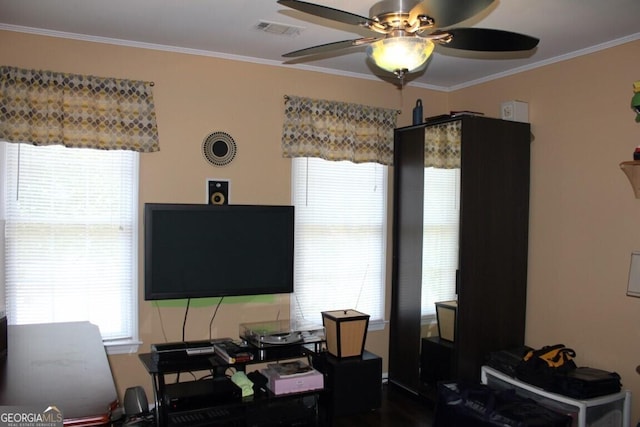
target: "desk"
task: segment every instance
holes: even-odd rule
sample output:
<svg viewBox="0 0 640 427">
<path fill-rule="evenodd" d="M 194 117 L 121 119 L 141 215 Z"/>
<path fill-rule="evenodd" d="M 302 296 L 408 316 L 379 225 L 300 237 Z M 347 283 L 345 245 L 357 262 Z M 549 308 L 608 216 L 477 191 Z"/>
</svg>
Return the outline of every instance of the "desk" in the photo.
<svg viewBox="0 0 640 427">
<path fill-rule="evenodd" d="M 64 426 L 97 426 L 109 423 L 111 410 L 117 405 L 117 393 L 100 333 L 98 327 L 88 322 L 71 322 L 65 323 L 22 325 L 9 325 L 8 330 L 8 351 L 6 359 L 0 362 L 0 405 L 43 406 L 55 405 L 64 413 Z"/>
</svg>

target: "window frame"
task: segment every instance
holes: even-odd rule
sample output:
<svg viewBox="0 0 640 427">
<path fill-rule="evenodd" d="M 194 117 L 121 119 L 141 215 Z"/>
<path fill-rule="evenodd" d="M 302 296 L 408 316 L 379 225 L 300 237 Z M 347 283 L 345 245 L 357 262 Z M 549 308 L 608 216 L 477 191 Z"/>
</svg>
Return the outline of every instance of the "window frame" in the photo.
<svg viewBox="0 0 640 427">
<path fill-rule="evenodd" d="M 369 322 L 368 331 L 383 330 L 388 321 L 386 318 L 386 305 L 388 274 L 388 266 L 389 250 L 388 243 L 389 205 L 388 201 L 389 181 L 389 170 L 388 166 L 380 164 L 382 172 L 383 193 L 381 197 L 382 201 L 381 248 L 381 255 L 380 260 L 381 266 L 379 295 L 380 313 L 380 319 L 371 317 Z M 293 205 L 295 206 L 296 178 L 296 168 L 293 162 L 302 161 L 315 158 L 309 157 L 292 158 L 291 178 L 292 188 L 291 196 Z M 299 311 L 296 296 L 295 285 L 294 292 L 290 295 L 291 318 L 300 321 L 296 315 Z M 337 309 L 346 309 L 348 308 L 358 310 L 358 307 L 337 307 Z M 328 307 L 327 310 L 331 310 L 336 309 L 336 307 Z M 298 231 L 296 226 L 296 241 L 298 238 Z M 329 162 L 329 160 L 317 159 L 321 160 Z"/>
<path fill-rule="evenodd" d="M 131 150 L 133 156 L 131 175 L 131 218 L 132 228 L 131 251 L 134 257 L 131 266 L 131 310 L 129 322 L 131 326 L 131 338 L 117 339 L 103 339 L 107 354 L 128 354 L 137 352 L 141 342 L 139 338 L 139 300 L 138 296 L 139 284 L 139 236 L 140 232 L 139 211 L 139 174 L 140 154 Z M 0 270 L 3 274 L 0 283 L 0 313 L 5 312 L 8 304 L 7 297 L 5 273 L 6 266 L 5 261 L 5 251 L 6 239 L 5 235 L 6 217 L 6 178 L 7 152 L 8 144 L 17 144 L 0 139 L 0 163 L 5 170 L 0 174 L 0 225 L 2 232 L 0 238 Z"/>
</svg>

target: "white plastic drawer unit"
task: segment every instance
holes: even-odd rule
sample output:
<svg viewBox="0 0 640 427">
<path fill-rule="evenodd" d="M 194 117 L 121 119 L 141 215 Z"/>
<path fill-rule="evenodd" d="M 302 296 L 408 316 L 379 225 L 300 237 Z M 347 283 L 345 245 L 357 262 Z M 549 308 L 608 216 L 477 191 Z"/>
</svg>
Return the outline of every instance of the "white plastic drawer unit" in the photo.
<svg viewBox="0 0 640 427">
<path fill-rule="evenodd" d="M 533 399 L 541 405 L 559 412 L 571 415 L 573 419 L 573 427 L 630 427 L 630 417 L 631 391 L 626 391 L 585 400 L 578 400 L 563 395 L 552 393 L 512 377 L 488 366 L 483 366 L 481 370 L 481 382 L 495 389 L 514 389 L 518 395 Z"/>
</svg>

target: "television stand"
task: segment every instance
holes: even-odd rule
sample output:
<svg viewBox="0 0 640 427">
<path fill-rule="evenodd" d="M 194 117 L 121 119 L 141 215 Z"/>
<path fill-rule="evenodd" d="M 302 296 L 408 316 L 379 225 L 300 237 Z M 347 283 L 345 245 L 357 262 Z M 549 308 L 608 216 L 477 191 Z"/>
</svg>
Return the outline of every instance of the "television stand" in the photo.
<svg viewBox="0 0 640 427">
<path fill-rule="evenodd" d="M 284 425 L 290 424 L 316 426 L 321 425 L 325 415 L 318 405 L 318 400 L 325 389 L 276 395 L 269 390 L 254 390 L 254 396 L 242 397 L 236 393 L 240 390 L 226 376 L 229 367 L 239 371 L 245 371 L 249 365 L 289 359 L 307 358 L 309 365 L 313 365 L 312 358 L 316 353 L 317 346 L 306 344 L 282 345 L 263 353 L 259 348 L 251 346 L 247 348 L 255 354 L 253 360 L 232 364 L 226 363 L 217 355 L 201 355 L 159 360 L 156 353 L 145 353 L 138 356 L 152 379 L 156 416 L 156 426 L 161 427 L 183 426 L 189 420 L 190 426 L 203 425 L 225 425 L 242 426 L 247 425 L 258 426 L 267 421 L 271 423 L 278 417 L 282 417 Z M 166 384 L 166 376 L 186 372 L 194 373 L 203 372 L 202 379 Z"/>
</svg>

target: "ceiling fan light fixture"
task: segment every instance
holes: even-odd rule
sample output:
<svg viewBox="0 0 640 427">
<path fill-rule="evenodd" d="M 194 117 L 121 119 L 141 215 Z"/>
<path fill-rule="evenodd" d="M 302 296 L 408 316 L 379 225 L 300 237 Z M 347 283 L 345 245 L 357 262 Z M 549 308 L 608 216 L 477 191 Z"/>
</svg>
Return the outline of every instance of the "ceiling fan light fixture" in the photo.
<svg viewBox="0 0 640 427">
<path fill-rule="evenodd" d="M 391 37 L 380 40 L 369 45 L 367 49 L 367 55 L 380 68 L 390 72 L 394 73 L 400 70 L 408 70 L 405 72 L 412 72 L 424 65 L 434 50 L 435 45 L 431 40 L 415 36 L 413 37 Z"/>
</svg>

